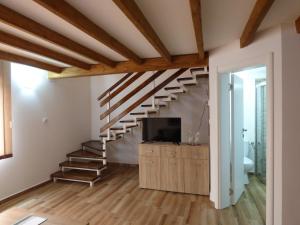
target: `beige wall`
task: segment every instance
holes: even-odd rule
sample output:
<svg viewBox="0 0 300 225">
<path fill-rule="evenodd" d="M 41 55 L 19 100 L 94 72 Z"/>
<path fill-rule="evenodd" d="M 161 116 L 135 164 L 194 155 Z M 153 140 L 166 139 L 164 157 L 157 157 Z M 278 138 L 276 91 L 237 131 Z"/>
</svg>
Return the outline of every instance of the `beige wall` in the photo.
<svg viewBox="0 0 300 225">
<path fill-rule="evenodd" d="M 13 158 L 0 160 L 0 200 L 44 181 L 49 180 L 51 173 L 59 170 L 58 163 L 65 159 L 65 154 L 78 149 L 80 147 L 80 143 L 90 138 L 90 107 L 89 78 L 80 78 L 60 80 L 48 80 L 46 71 L 38 70 L 39 84 L 34 91 L 23 87 L 24 81 L 20 82 L 26 74 L 13 74 L 12 79 L 12 103 L 13 137 Z M 48 122 L 44 124 L 41 120 L 45 117 L 48 117 Z"/>
</svg>

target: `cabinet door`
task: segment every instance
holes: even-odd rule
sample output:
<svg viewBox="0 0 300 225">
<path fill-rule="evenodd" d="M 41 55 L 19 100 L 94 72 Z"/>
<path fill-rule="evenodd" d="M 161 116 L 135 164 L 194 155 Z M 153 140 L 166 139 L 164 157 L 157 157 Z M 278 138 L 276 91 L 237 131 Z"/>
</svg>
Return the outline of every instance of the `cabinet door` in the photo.
<svg viewBox="0 0 300 225">
<path fill-rule="evenodd" d="M 178 192 L 184 192 L 183 168 L 183 164 L 181 159 L 173 158 L 161 158 L 161 188 L 162 190 Z"/>
<path fill-rule="evenodd" d="M 160 189 L 160 158 L 156 157 L 150 157 L 140 156 L 139 161 L 139 174 L 140 186 L 141 188 Z"/>
<path fill-rule="evenodd" d="M 209 195 L 209 167 L 208 160 L 207 160 L 206 160 L 184 159 L 184 181 L 185 179 L 184 186 L 185 192 L 188 193 L 198 194 L 205 195 Z"/>
<path fill-rule="evenodd" d="M 155 157 L 160 157 L 160 146 L 158 145 L 144 144 L 140 144 L 139 147 L 139 154 L 140 156 Z"/>
</svg>

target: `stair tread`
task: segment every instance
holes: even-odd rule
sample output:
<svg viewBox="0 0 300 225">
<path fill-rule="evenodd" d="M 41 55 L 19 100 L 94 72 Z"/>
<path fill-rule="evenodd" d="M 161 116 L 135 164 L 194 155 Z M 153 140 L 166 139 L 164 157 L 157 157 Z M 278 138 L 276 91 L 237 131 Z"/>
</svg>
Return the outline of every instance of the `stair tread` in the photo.
<svg viewBox="0 0 300 225">
<path fill-rule="evenodd" d="M 103 142 L 96 140 L 92 140 L 82 143 L 82 145 L 96 150 L 103 151 Z"/>
<path fill-rule="evenodd" d="M 205 68 L 201 67 L 199 68 L 191 68 L 190 71 L 193 72 L 199 72 L 197 71 L 204 72 L 205 70 Z"/>
<path fill-rule="evenodd" d="M 84 158 L 97 159 L 104 159 L 104 157 L 102 157 L 102 156 L 95 153 L 91 152 L 87 150 L 78 150 L 73 152 L 72 152 L 68 154 L 67 153 L 67 157 L 76 157 L 80 158 L 80 157 Z"/>
<path fill-rule="evenodd" d="M 107 137 L 107 134 L 100 134 L 99 137 Z M 112 138 L 112 135 L 111 136 Z"/>
<path fill-rule="evenodd" d="M 167 95 L 161 95 L 153 97 L 156 99 L 166 98 L 170 97 Z"/>
<path fill-rule="evenodd" d="M 143 115 L 147 113 L 145 112 L 134 112 L 130 113 L 130 115 Z M 148 111 L 148 114 L 154 114 L 158 112 L 155 111 Z"/>
<path fill-rule="evenodd" d="M 183 85 L 187 86 L 196 86 L 198 84 L 194 83 L 188 83 Z"/>
<path fill-rule="evenodd" d="M 123 130 L 125 128 L 121 127 L 111 127 L 110 130 Z"/>
<path fill-rule="evenodd" d="M 70 161 L 66 161 L 59 164 L 62 167 L 72 167 L 76 168 L 91 169 L 100 169 L 105 167 L 102 163 L 92 162 L 86 162 Z"/>
<path fill-rule="evenodd" d="M 182 88 L 179 86 L 168 86 L 170 87 L 166 87 L 163 89 L 168 90 L 177 90 Z"/>
<path fill-rule="evenodd" d="M 136 121 L 134 120 L 122 120 L 118 122 L 122 123 L 133 123 Z M 137 121 L 141 121 L 141 119 L 137 119 Z"/>
<path fill-rule="evenodd" d="M 69 170 L 70 171 L 61 172 L 63 171 L 58 171 L 52 174 L 51 177 L 54 178 L 68 179 L 77 180 L 88 182 L 91 182 L 95 180 L 99 177 L 95 172 L 91 171 Z"/>
<path fill-rule="evenodd" d="M 137 123 L 136 125 L 131 125 L 125 127 L 130 128 L 138 127 Z"/>
<path fill-rule="evenodd" d="M 182 78 L 177 78 L 177 81 L 185 81 L 192 80 L 195 78 L 191 77 L 180 77 Z"/>
<path fill-rule="evenodd" d="M 141 107 L 151 107 L 154 105 L 150 104 L 142 104 Z M 155 106 L 163 107 L 167 107 L 166 106 L 165 104 L 155 104 Z"/>
<path fill-rule="evenodd" d="M 209 74 L 197 74 L 196 77 L 197 79 L 204 78 L 209 78 Z"/>
</svg>

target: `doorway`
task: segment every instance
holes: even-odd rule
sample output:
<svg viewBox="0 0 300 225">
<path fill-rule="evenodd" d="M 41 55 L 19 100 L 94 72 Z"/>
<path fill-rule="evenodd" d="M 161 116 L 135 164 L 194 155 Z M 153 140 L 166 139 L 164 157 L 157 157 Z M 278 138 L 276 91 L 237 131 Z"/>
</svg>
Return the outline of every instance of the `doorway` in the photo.
<svg viewBox="0 0 300 225">
<path fill-rule="evenodd" d="M 220 122 L 220 148 L 221 158 L 220 162 L 221 166 L 221 187 L 223 208 L 230 207 L 236 207 L 238 213 L 248 209 L 246 207 L 251 207 L 251 215 L 247 219 L 243 214 L 239 217 L 251 221 L 256 221 L 257 224 L 266 224 L 266 185 L 269 185 L 267 181 L 267 126 L 268 107 L 267 96 L 267 67 L 264 65 L 258 65 L 253 67 L 248 67 L 224 73 L 219 76 Z"/>
</svg>

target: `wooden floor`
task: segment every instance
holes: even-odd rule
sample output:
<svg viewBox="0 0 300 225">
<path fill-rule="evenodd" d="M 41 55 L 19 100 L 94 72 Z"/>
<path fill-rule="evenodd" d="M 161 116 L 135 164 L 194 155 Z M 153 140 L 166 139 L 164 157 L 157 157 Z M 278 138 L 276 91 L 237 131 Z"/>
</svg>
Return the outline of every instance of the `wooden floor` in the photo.
<svg viewBox="0 0 300 225">
<path fill-rule="evenodd" d="M 48 184 L 32 192 L 26 194 L 16 199 L 10 201 L 0 206 L 0 211 L 13 207 L 23 208 L 35 212 L 46 213 L 69 218 L 77 220 L 90 221 L 90 225 L 195 225 L 264 225 L 265 215 L 265 187 L 255 177 L 251 177 L 251 183 L 247 186 L 246 191 L 236 206 L 222 210 L 215 210 L 210 202 L 208 197 L 194 195 L 139 189 L 138 186 L 138 169 L 133 167 L 114 167 L 110 176 L 103 181 L 96 184 L 94 188 L 89 188 L 87 184 L 71 183 L 65 183 L 61 182 Z"/>
</svg>

